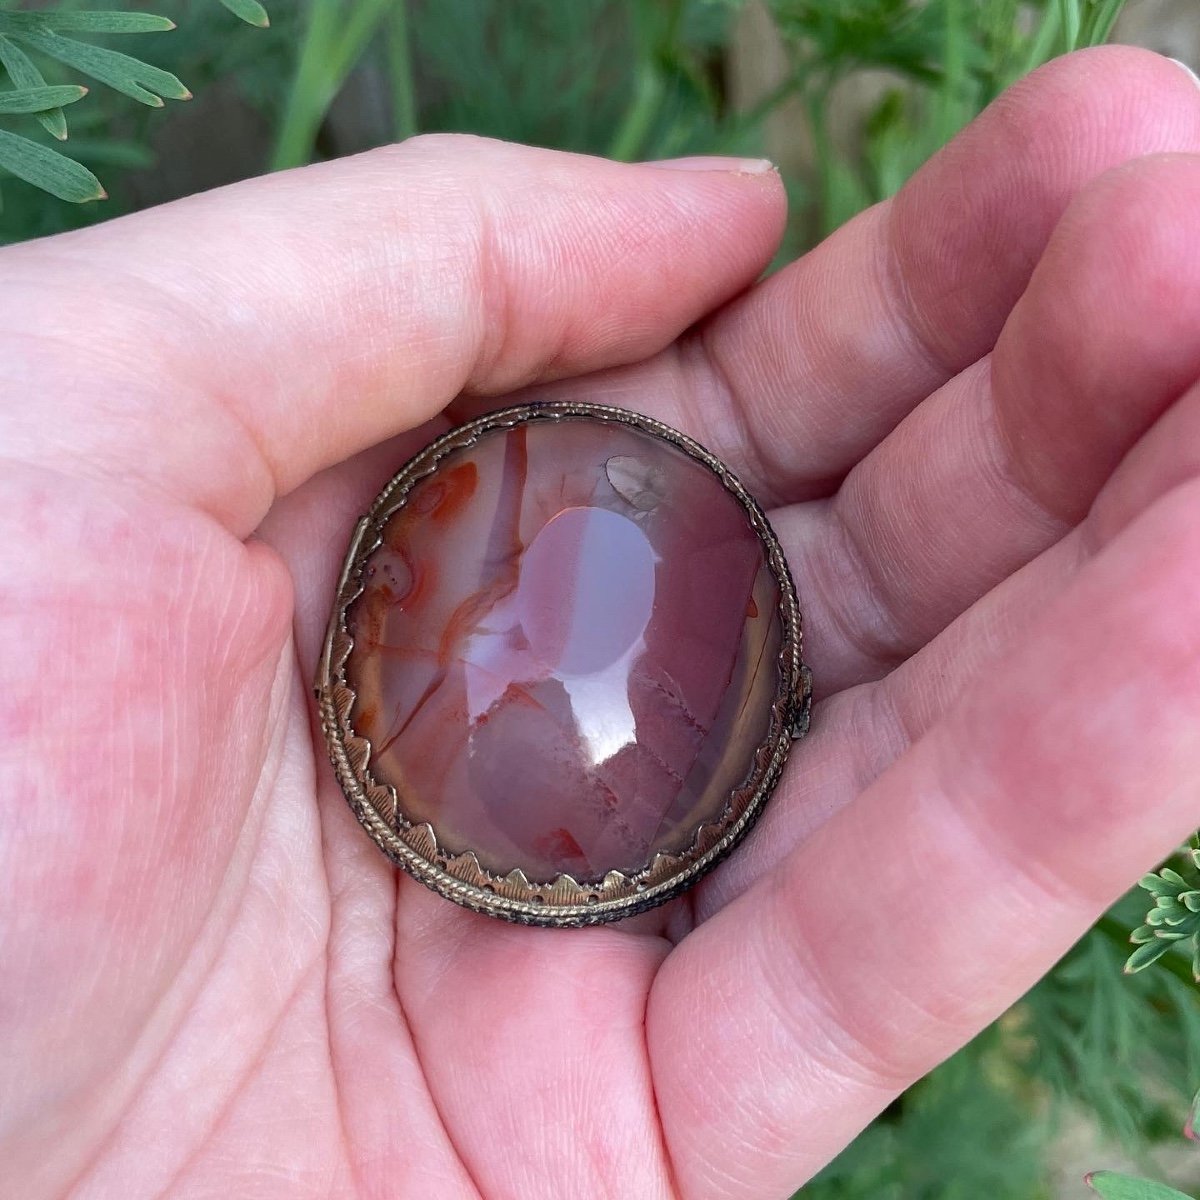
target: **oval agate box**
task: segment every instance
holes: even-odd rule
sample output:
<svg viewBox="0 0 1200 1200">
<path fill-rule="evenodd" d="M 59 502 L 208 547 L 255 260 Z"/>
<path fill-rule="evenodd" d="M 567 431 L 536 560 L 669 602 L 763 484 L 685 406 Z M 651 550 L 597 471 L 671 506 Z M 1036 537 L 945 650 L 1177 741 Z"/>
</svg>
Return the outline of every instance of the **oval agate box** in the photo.
<svg viewBox="0 0 1200 1200">
<path fill-rule="evenodd" d="M 475 910 L 529 924 L 581 925 L 616 919 L 661 903 L 690 885 L 732 848 L 753 822 L 778 778 L 792 741 L 807 725 L 810 689 L 801 658 L 800 614 L 784 555 L 762 511 L 725 466 L 693 441 L 657 421 L 619 409 L 586 404 L 539 404 L 490 413 L 439 438 L 394 476 L 356 528 L 343 569 L 317 681 L 322 723 L 338 779 L 362 825 L 388 857 L 444 896 Z"/>
</svg>

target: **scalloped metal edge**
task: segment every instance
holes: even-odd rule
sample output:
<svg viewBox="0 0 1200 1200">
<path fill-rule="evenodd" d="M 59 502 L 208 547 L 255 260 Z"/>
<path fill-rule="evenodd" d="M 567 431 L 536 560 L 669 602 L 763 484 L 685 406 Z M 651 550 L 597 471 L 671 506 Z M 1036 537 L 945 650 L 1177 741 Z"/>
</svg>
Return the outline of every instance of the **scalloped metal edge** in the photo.
<svg viewBox="0 0 1200 1200">
<path fill-rule="evenodd" d="M 782 548 L 762 509 L 726 465 L 692 439 L 655 419 L 612 406 L 565 402 L 522 405 L 495 411 L 446 432 L 408 462 L 387 484 L 354 529 L 341 572 L 315 684 L 321 724 L 336 777 L 356 817 L 387 857 L 437 893 L 467 908 L 518 923 L 545 926 L 583 926 L 621 919 L 661 904 L 692 885 L 735 847 L 757 818 L 778 781 L 793 741 L 807 732 L 811 700 L 811 674 L 802 661 L 802 623 L 796 591 Z M 590 419 L 627 425 L 671 443 L 708 468 L 741 503 L 767 551 L 767 560 L 779 586 L 782 633 L 778 662 L 781 675 L 767 736 L 754 753 L 755 771 L 743 787 L 733 792 L 720 819 L 699 825 L 687 849 L 668 854 L 659 851 L 641 871 L 631 875 L 612 869 L 599 882 L 578 881 L 565 873 L 548 882 L 531 881 L 519 868 L 499 877 L 483 868 L 472 851 L 456 852 L 441 847 L 429 822 L 410 823 L 395 789 L 375 781 L 370 772 L 371 745 L 349 723 L 356 695 L 346 680 L 345 667 L 354 642 L 345 622 L 349 606 L 362 592 L 362 568 L 381 541 L 383 527 L 417 483 L 436 471 L 446 456 L 469 447 L 486 434 L 535 421 L 556 421 L 566 419 Z"/>
</svg>

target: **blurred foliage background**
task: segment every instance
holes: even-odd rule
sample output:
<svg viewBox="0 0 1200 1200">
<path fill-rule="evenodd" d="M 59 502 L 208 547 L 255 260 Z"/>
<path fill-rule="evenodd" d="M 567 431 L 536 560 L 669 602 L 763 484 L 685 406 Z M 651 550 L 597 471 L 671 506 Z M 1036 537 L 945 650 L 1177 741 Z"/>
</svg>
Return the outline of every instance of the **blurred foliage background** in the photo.
<svg viewBox="0 0 1200 1200">
<path fill-rule="evenodd" d="M 165 21 L 101 19 L 92 0 L 43 5 L 0 0 L 0 61 L 9 76 L 0 90 L 0 242 L 51 234 L 261 172 L 362 150 L 419 132 L 457 130 L 628 159 L 711 153 L 767 154 L 782 166 L 793 211 L 783 257 L 791 257 L 867 205 L 894 192 L 914 169 L 1008 84 L 1060 52 L 1117 35 L 1194 62 L 1200 59 L 1200 0 L 708 0 L 266 0 L 271 26 L 253 0 L 144 0 Z M 1193 1191 L 1200 1185 L 1200 1156 L 1180 1135 L 1189 1096 L 1200 1084 L 1200 997 L 1189 961 L 1176 945 L 1150 968 L 1127 979 L 1121 971 L 1147 904 L 1142 894 L 1124 899 L 1033 992 L 983 1035 L 891 1106 L 802 1196 L 812 1200 L 1064 1200 L 1087 1195 L 1084 1169 L 1113 1168 L 1151 1174 Z M 15 177 L 13 172 L 79 195 L 109 192 L 99 203 L 69 203 Z M 5 94 L 45 84 L 40 113 Z M 61 176 L 58 151 L 84 172 Z"/>
</svg>

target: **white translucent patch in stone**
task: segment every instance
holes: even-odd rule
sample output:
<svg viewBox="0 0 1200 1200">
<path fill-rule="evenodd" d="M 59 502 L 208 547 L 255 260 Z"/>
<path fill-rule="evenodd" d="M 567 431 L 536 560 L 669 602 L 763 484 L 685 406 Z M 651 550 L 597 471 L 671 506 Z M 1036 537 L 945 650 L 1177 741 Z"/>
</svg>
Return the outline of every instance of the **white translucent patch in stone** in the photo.
<svg viewBox="0 0 1200 1200">
<path fill-rule="evenodd" d="M 640 641 L 653 612 L 657 558 L 643 530 L 629 518 L 603 508 L 573 507 L 562 510 L 540 530 L 522 556 L 516 610 L 534 656 L 560 678 L 595 675 L 620 661 Z"/>
</svg>

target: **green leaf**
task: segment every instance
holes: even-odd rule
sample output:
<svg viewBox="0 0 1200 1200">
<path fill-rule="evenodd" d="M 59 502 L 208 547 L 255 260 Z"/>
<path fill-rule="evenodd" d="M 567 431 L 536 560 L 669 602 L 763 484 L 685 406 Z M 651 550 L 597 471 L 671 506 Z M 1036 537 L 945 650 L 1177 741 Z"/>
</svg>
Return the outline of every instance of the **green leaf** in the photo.
<svg viewBox="0 0 1200 1200">
<path fill-rule="evenodd" d="M 253 26 L 264 28 L 268 27 L 270 23 L 267 11 L 257 0 L 220 0 L 224 7 L 245 22 Z"/>
<path fill-rule="evenodd" d="M 1167 939 L 1155 939 L 1155 941 L 1143 944 L 1137 947 L 1126 961 L 1124 969 L 1126 974 L 1133 974 L 1146 968 L 1155 962 L 1171 949 L 1173 942 Z"/>
<path fill-rule="evenodd" d="M 1087 1175 L 1086 1181 L 1094 1191 L 1107 1200 L 1193 1200 L 1193 1198 L 1165 1185 L 1112 1172 L 1102 1171 Z"/>
<path fill-rule="evenodd" d="M 1172 885 L 1176 891 L 1187 888 L 1187 882 L 1180 873 L 1169 867 L 1163 867 L 1159 873 L 1160 878 Z"/>
<path fill-rule="evenodd" d="M 106 194 L 97 177 L 84 166 L 55 150 L 9 132 L 0 130 L 0 166 L 38 188 L 67 201 L 78 203 L 105 198 Z"/>
<path fill-rule="evenodd" d="M 16 88 L 32 88 L 45 86 L 46 81 L 38 68 L 23 50 L 9 39 L 0 34 L 0 61 Z M 65 140 L 68 135 L 66 120 L 61 109 L 54 109 L 37 115 L 39 121 L 57 140 Z"/>
<path fill-rule="evenodd" d="M 63 37 L 47 29 L 26 29 L 15 35 L 27 44 L 132 98 L 153 107 L 161 107 L 163 102 L 160 98 L 191 99 L 191 93 L 175 76 L 129 55 Z"/>
<path fill-rule="evenodd" d="M 1200 891 L 1193 890 L 1180 894 L 1179 899 L 1190 912 L 1200 912 Z"/>
<path fill-rule="evenodd" d="M 1178 889 L 1165 882 L 1156 874 L 1148 874 L 1139 881 L 1138 886 L 1156 896 L 1165 895 L 1175 895 Z"/>
<path fill-rule="evenodd" d="M 1130 942 L 1136 945 L 1147 943 L 1153 940 L 1157 935 L 1158 931 L 1148 925 L 1143 925 L 1134 929 L 1130 934 Z"/>
<path fill-rule="evenodd" d="M 169 31 L 176 28 L 175 23 L 167 18 L 148 13 L 111 11 L 50 11 L 46 12 L 0 12 L 0 31 L 18 33 L 33 29 L 48 29 L 61 32 L 83 32 L 113 34 Z"/>
<path fill-rule="evenodd" d="M 0 91 L 0 113 L 17 113 L 32 114 L 45 112 L 77 101 L 87 94 L 87 89 L 78 85 L 34 87 L 4 92 Z"/>
<path fill-rule="evenodd" d="M 1090 46 L 1098 45 L 1108 40 L 1113 27 L 1125 4 L 1125 0 L 1092 0 L 1087 21 L 1084 28 L 1083 44 Z"/>
</svg>

